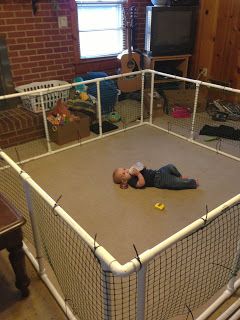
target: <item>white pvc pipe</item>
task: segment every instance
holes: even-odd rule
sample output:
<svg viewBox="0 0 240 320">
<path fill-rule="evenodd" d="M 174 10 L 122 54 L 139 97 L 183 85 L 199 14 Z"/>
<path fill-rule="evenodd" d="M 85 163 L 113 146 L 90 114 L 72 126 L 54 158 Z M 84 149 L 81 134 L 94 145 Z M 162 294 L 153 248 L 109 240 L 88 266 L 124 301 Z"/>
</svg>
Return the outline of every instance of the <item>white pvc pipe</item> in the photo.
<svg viewBox="0 0 240 320">
<path fill-rule="evenodd" d="M 225 320 L 229 318 L 239 307 L 240 309 L 240 298 L 234 302 L 225 312 L 221 314 L 221 316 L 216 319 L 218 320 Z"/>
<path fill-rule="evenodd" d="M 136 320 L 144 320 L 145 316 L 145 300 L 146 282 L 146 277 L 147 267 L 146 265 L 142 265 L 142 268 L 138 271 L 137 276 L 137 305 Z"/>
<path fill-rule="evenodd" d="M 189 225 L 159 244 L 152 248 L 148 250 L 147 250 L 140 255 L 139 256 L 140 259 L 143 264 L 149 261 L 155 257 L 158 254 L 173 244 L 187 236 L 189 234 L 197 230 L 205 224 L 206 214 L 199 219 L 195 221 Z M 219 215 L 220 212 L 230 206 L 240 201 L 240 194 L 237 194 L 237 195 L 216 208 L 211 211 L 207 213 L 207 221 L 211 221 L 212 220 Z"/>
<path fill-rule="evenodd" d="M 163 76 L 168 78 L 175 79 L 197 84 L 202 85 L 209 87 L 215 88 L 237 93 L 240 93 L 240 89 L 237 89 L 224 86 L 214 84 L 198 80 L 196 80 L 188 78 L 177 76 L 174 75 L 161 72 L 149 69 L 145 69 L 144 71 L 146 72 L 155 73 L 155 74 Z"/>
<path fill-rule="evenodd" d="M 39 89 L 26 92 L 4 95 L 0 96 L 0 100 L 10 99 L 12 98 L 26 96 L 31 95 L 35 95 L 41 93 L 41 92 L 45 94 L 60 90 L 69 89 L 79 84 L 87 84 L 99 82 L 107 80 L 116 79 L 123 76 L 131 76 L 140 74 L 144 73 L 152 73 L 165 77 L 169 78 L 197 84 L 197 83 L 201 85 L 218 89 L 222 89 L 226 91 L 238 93 L 240 93 L 240 90 L 238 89 L 228 87 L 214 84 L 188 78 L 181 77 L 149 69 L 145 69 L 141 71 L 135 71 L 133 72 L 116 75 L 99 78 L 97 78 L 90 80 L 68 84 L 63 85 L 49 88 Z"/>
<path fill-rule="evenodd" d="M 47 143 L 48 148 L 48 152 L 51 152 L 51 146 L 49 137 L 49 133 L 47 120 L 45 108 L 43 97 L 43 93 L 41 91 L 40 96 L 40 98 L 42 111 L 44 127 Z"/>
<path fill-rule="evenodd" d="M 59 206 L 55 206 L 56 202 L 36 183 L 32 179 L 28 174 L 25 174 L 21 177 L 31 185 L 33 189 L 37 191 L 40 196 L 48 203 L 51 208 L 54 208 L 55 213 L 67 222 L 72 229 L 76 231 L 83 240 L 89 245 L 91 249 L 94 249 L 96 243 L 92 237 L 81 227 Z M 152 248 L 147 250 L 139 256 L 142 264 L 146 263 L 152 259 L 158 254 L 176 242 L 180 240 L 187 235 L 191 233 L 204 225 L 204 221 L 205 215 L 203 217 L 197 220 L 188 226 L 184 228 L 175 234 L 159 244 Z M 132 272 L 136 272 L 140 267 L 139 261 L 135 258 L 123 265 L 122 265 L 105 249 L 98 244 L 96 245 L 99 246 L 95 251 L 96 256 L 104 262 L 115 275 L 124 276 L 128 275 Z M 240 193 L 234 197 L 208 213 L 208 222 L 214 218 L 224 209 L 240 201 Z M 14 168 L 17 172 L 22 174 L 23 170 L 9 157 L 5 153 L 1 151 L 0 156 Z"/>
<path fill-rule="evenodd" d="M 238 309 L 231 318 L 228 319 L 230 320 L 239 320 L 240 318 L 240 309 Z"/>
<path fill-rule="evenodd" d="M 40 273 L 39 271 L 39 267 L 36 259 L 35 259 L 30 251 L 24 242 L 23 243 L 23 248 L 28 258 L 29 259 L 39 275 L 41 279 L 45 284 L 63 311 L 69 320 L 78 320 L 73 314 L 71 310 L 66 303 L 55 287 L 50 280 L 45 272 L 44 273 Z"/>
<path fill-rule="evenodd" d="M 110 132 L 106 133 L 103 134 L 105 135 L 95 137 L 84 141 L 75 143 L 69 146 L 63 147 L 57 150 L 51 151 L 52 152 L 47 152 L 44 154 L 43 154 L 29 158 L 25 160 L 19 161 L 21 162 L 16 162 L 17 164 L 21 163 L 22 164 L 45 157 L 65 151 L 91 142 L 96 141 L 103 138 L 121 133 L 121 132 L 125 132 L 125 131 L 134 129 L 143 125 L 147 125 L 148 123 L 146 122 L 141 123 L 134 125 L 133 125 L 130 127 L 125 128 Z M 0 170 L 2 170 L 6 167 L 1 167 Z"/>
<path fill-rule="evenodd" d="M 99 123 L 99 134 L 101 138 L 103 132 L 102 131 L 102 115 L 101 108 L 102 110 L 101 105 L 101 98 L 100 85 L 100 81 L 97 81 L 97 107 L 98 111 Z"/>
<path fill-rule="evenodd" d="M 234 287 L 234 291 L 232 291 L 228 290 L 228 289 L 224 291 L 220 297 L 210 306 L 195 320 L 204 320 L 206 319 L 215 311 L 237 290 L 240 286 L 240 279 L 238 279 L 235 283 Z M 222 318 L 222 320 L 224 320 L 227 318 Z"/>
<path fill-rule="evenodd" d="M 194 125 L 196 116 L 197 108 L 198 99 L 199 93 L 199 84 L 196 84 L 195 97 L 194 101 L 194 105 L 192 117 L 191 132 L 191 140 L 193 140 L 194 136 Z"/>
<path fill-rule="evenodd" d="M 23 185 L 25 193 L 26 200 L 28 209 L 29 217 L 30 218 L 33 235 L 34 245 L 36 249 L 37 261 L 38 261 L 39 269 L 39 273 L 44 275 L 45 271 L 41 242 L 41 239 L 39 231 L 38 224 L 36 219 L 37 217 L 33 213 L 32 200 L 29 185 L 23 178 Z M 21 175 L 21 179 L 25 173 L 24 171 Z"/>
<path fill-rule="evenodd" d="M 150 110 L 149 123 L 152 124 L 153 114 L 153 102 L 154 86 L 154 81 L 155 75 L 153 72 L 151 75 L 151 82 L 150 97 Z"/>
<path fill-rule="evenodd" d="M 146 74 L 142 73 L 141 80 L 141 119 L 140 117 L 141 124 L 143 123 L 144 109 L 144 87 L 145 79 L 144 75 Z"/>
<path fill-rule="evenodd" d="M 149 124 L 152 126 L 167 133 L 182 139 L 190 142 L 199 146 L 203 147 L 207 149 L 215 152 L 216 153 L 223 155 L 227 157 L 235 160 L 240 161 L 240 158 L 224 152 L 219 150 L 217 150 L 209 146 L 205 145 L 201 143 L 183 136 L 179 134 L 173 132 L 161 127 L 154 124 Z"/>
</svg>

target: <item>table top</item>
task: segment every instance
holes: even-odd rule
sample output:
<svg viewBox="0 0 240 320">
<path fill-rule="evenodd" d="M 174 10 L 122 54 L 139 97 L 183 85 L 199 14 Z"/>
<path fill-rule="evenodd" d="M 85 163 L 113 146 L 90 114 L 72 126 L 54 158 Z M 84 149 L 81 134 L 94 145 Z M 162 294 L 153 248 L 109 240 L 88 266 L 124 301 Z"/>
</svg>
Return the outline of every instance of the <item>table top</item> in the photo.
<svg viewBox="0 0 240 320">
<path fill-rule="evenodd" d="M 0 236 L 10 231 L 12 231 L 22 226 L 26 221 L 19 211 L 15 208 L 0 194 Z"/>
</svg>

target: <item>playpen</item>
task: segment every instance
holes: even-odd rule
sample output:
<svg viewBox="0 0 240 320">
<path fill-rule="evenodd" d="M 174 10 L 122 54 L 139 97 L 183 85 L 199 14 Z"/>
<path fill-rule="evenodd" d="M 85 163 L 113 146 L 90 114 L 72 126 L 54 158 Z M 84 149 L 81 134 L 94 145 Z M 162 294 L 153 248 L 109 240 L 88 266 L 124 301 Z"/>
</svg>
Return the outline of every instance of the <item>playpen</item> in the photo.
<svg viewBox="0 0 240 320">
<path fill-rule="evenodd" d="M 149 125 L 239 161 L 239 140 L 224 138 L 206 141 L 198 134 L 200 126 L 213 123 L 208 114 L 198 112 L 198 100 L 202 87 L 213 88 L 239 94 L 240 90 L 223 87 L 199 81 L 174 76 L 150 70 L 145 70 L 130 74 L 105 77 L 82 82 L 88 86 L 92 84 L 96 84 L 96 120 L 99 126 L 99 133 L 84 139 L 80 137 L 65 147 L 56 146 L 50 138 L 43 96 L 54 91 L 54 87 L 19 93 L 0 97 L 1 100 L 30 95 L 40 95 L 43 119 L 46 136 L 42 150 L 37 143 L 0 151 L 0 193 L 23 214 L 27 221 L 24 230 L 24 250 L 39 274 L 69 319 L 81 319 L 164 320 L 183 315 L 193 317 L 194 309 L 205 303 L 225 285 L 225 290 L 210 307 L 196 319 L 201 320 L 205 319 L 236 291 L 240 284 L 238 273 L 240 266 L 240 193 L 164 241 L 142 253 L 136 252 L 136 256 L 130 261 L 122 265 L 79 225 L 23 170 L 22 164 L 26 161 L 58 152 L 116 134 L 144 125 Z M 142 89 L 138 100 L 139 104 L 134 115 L 131 114 L 131 105 L 116 130 L 105 133 L 102 129 L 102 124 L 106 116 L 102 113 L 101 82 L 114 81 L 119 77 L 140 76 Z M 168 113 L 163 113 L 161 117 L 154 117 L 154 79 L 155 75 L 171 78 L 184 84 L 189 84 L 194 92 L 192 104 L 191 116 L 186 118 L 174 118 Z M 239 299 L 218 319 L 239 319 Z M 149 82 L 150 101 L 148 106 L 144 105 L 144 89 Z M 235 130 L 239 130 L 239 121 L 227 121 Z M 63 90 L 70 89 L 80 83 L 62 85 Z M 31 147 L 30 153 L 23 153 Z M 132 118 L 128 122 L 127 117 Z"/>
</svg>

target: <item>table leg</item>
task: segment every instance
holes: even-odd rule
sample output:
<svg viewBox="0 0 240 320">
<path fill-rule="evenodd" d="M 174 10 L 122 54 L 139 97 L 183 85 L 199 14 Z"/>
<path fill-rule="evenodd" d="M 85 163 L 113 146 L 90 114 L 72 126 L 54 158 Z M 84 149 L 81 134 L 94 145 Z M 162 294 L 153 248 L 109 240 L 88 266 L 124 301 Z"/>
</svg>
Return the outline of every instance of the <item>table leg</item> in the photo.
<svg viewBox="0 0 240 320">
<path fill-rule="evenodd" d="M 30 283 L 30 280 L 27 275 L 26 271 L 25 258 L 25 254 L 23 249 L 22 248 L 23 245 L 22 242 L 17 245 L 13 247 L 7 249 L 9 252 L 9 259 L 11 263 L 13 269 L 15 273 L 16 279 L 15 286 L 21 291 L 22 297 L 26 297 L 29 295 L 29 291 L 28 287 Z"/>
</svg>

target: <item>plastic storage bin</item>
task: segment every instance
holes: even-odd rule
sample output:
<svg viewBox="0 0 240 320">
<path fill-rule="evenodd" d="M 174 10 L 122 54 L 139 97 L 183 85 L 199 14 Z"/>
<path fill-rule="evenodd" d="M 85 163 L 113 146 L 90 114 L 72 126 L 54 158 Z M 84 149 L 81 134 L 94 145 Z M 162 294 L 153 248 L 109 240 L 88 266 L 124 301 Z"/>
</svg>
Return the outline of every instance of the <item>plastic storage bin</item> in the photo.
<svg viewBox="0 0 240 320">
<path fill-rule="evenodd" d="M 50 110 L 54 108 L 57 100 L 61 98 L 64 102 L 68 99 L 69 95 L 69 91 L 70 87 L 66 89 L 58 88 L 51 90 L 51 88 L 63 85 L 70 84 L 65 81 L 53 80 L 48 81 L 40 82 L 35 82 L 28 84 L 16 87 L 15 90 L 20 93 L 40 89 L 44 89 L 49 88 L 49 91 L 43 94 L 43 98 L 45 110 Z M 41 99 L 40 94 L 35 93 L 20 97 L 24 108 L 36 113 L 42 112 Z"/>
</svg>

